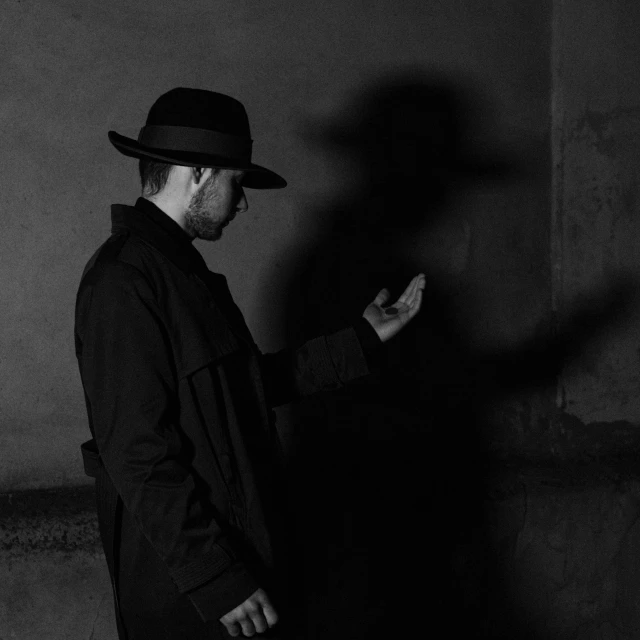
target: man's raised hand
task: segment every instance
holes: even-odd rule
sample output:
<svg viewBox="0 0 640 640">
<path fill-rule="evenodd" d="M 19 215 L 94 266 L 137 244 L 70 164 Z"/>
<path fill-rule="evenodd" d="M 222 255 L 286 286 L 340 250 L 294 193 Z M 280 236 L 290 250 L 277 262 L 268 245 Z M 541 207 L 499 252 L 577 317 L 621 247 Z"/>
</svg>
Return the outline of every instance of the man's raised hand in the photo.
<svg viewBox="0 0 640 640">
<path fill-rule="evenodd" d="M 248 598 L 244 602 L 221 618 L 220 621 L 226 628 L 229 634 L 234 637 L 238 636 L 242 633 L 245 637 L 250 637 L 258 633 L 262 633 L 277 623 L 278 616 L 266 593 L 263 589 L 258 589 Z"/>
<path fill-rule="evenodd" d="M 384 342 L 396 335 L 419 311 L 422 303 L 422 294 L 425 284 L 425 274 L 419 274 L 413 278 L 396 303 L 388 306 L 384 306 L 390 295 L 388 289 L 383 289 L 379 292 L 374 301 L 366 307 L 363 316 L 371 325 L 377 333 L 380 339 Z"/>
</svg>

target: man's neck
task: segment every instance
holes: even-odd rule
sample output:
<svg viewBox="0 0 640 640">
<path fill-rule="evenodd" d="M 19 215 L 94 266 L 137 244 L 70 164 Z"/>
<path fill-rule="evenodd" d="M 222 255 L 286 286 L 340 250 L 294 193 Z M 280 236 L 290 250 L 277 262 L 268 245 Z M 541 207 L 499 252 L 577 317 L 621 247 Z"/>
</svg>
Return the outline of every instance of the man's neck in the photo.
<svg viewBox="0 0 640 640">
<path fill-rule="evenodd" d="M 158 195 L 148 197 L 146 196 L 141 196 L 150 202 L 172 219 L 185 231 L 184 214 L 185 209 L 183 205 L 175 200 L 175 199 L 158 194 Z"/>
</svg>

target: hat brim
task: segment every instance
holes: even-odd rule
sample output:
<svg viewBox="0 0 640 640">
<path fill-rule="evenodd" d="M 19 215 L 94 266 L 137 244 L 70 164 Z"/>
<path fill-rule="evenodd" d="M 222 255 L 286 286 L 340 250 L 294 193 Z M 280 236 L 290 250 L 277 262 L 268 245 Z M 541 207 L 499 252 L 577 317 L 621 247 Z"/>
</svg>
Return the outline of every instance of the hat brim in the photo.
<svg viewBox="0 0 640 640">
<path fill-rule="evenodd" d="M 121 135 L 114 131 L 109 131 L 108 136 L 110 141 L 116 149 L 126 156 L 137 158 L 148 158 L 162 162 L 184 166 L 211 168 L 238 169 L 247 172 L 242 183 L 243 187 L 258 189 L 269 189 L 282 188 L 287 185 L 286 180 L 274 172 L 264 167 L 251 163 L 247 163 L 211 154 L 165 150 L 146 147 L 135 140 Z"/>
</svg>

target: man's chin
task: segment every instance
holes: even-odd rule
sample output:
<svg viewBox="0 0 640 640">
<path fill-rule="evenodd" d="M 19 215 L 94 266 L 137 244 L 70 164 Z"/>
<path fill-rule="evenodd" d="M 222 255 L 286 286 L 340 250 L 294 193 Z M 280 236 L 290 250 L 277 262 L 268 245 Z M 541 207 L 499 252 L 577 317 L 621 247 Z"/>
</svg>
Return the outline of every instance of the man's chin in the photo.
<svg viewBox="0 0 640 640">
<path fill-rule="evenodd" d="M 222 235 L 222 228 L 214 232 L 208 232 L 204 234 L 198 235 L 198 238 L 202 240 L 212 242 L 216 241 L 220 239 Z"/>
<path fill-rule="evenodd" d="M 206 241 L 216 241 L 220 239 L 222 235 L 223 225 L 219 225 L 214 228 L 212 228 L 209 226 L 203 229 L 196 229 L 195 234 L 197 238 Z"/>
</svg>

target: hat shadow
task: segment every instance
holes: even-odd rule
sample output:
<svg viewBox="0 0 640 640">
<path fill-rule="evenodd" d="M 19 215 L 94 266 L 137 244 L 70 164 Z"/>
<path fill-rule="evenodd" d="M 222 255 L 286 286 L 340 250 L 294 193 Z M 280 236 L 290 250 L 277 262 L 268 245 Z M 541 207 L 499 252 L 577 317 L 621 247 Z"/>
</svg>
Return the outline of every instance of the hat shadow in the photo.
<svg viewBox="0 0 640 640">
<path fill-rule="evenodd" d="M 386 76 L 358 91 L 338 118 L 330 122 L 308 122 L 299 134 L 308 145 L 329 154 L 330 160 L 342 167 L 345 163 L 354 173 L 352 206 L 344 213 L 352 223 L 360 225 L 369 232 L 393 233 L 397 230 L 422 228 L 446 214 L 449 201 L 455 190 L 488 181 L 512 178 L 523 169 L 519 157 L 502 150 L 480 150 L 474 140 L 473 119 L 485 117 L 477 106 L 479 98 L 471 87 L 458 86 L 448 78 L 416 69 Z M 372 203 L 381 203 L 372 209 Z"/>
</svg>

